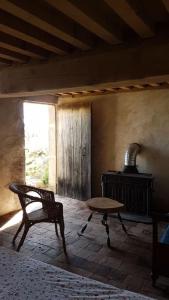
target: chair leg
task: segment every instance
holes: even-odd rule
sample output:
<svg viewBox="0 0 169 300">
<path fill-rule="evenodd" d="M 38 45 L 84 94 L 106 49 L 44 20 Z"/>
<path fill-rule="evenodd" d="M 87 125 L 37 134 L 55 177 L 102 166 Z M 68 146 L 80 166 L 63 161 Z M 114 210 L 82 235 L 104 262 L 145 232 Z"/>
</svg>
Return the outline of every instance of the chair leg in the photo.
<svg viewBox="0 0 169 300">
<path fill-rule="evenodd" d="M 15 241 L 19 233 L 22 229 L 24 224 L 24 223 L 23 219 L 13 239 L 12 242 L 13 246 L 15 243 Z"/>
<path fill-rule="evenodd" d="M 55 222 L 55 228 L 56 236 L 59 237 L 57 226 L 57 222 Z"/>
<path fill-rule="evenodd" d="M 109 227 L 107 221 L 107 216 L 108 218 L 107 213 L 104 213 L 102 221 L 102 225 L 105 226 L 107 235 L 107 245 L 110 249 L 111 246 L 110 241 L 109 231 Z"/>
<path fill-rule="evenodd" d="M 87 222 L 82 228 L 80 232 L 80 235 L 82 235 L 86 229 L 88 225 L 88 224 L 91 220 L 93 215 L 93 211 L 89 216 Z"/>
<path fill-rule="evenodd" d="M 23 234 L 21 239 L 17 248 L 18 253 L 20 249 L 23 244 L 29 229 L 29 225 L 25 224 L 25 226 Z"/>
<path fill-rule="evenodd" d="M 63 243 L 63 246 L 64 252 L 67 256 L 66 245 L 65 241 L 64 228 L 64 221 L 62 218 L 62 221 L 61 219 L 59 223 L 60 227 L 60 231 Z"/>
<path fill-rule="evenodd" d="M 118 212 L 118 217 L 122 227 L 123 231 L 127 234 L 128 234 L 127 230 L 125 226 L 121 217 L 120 212 Z"/>
</svg>

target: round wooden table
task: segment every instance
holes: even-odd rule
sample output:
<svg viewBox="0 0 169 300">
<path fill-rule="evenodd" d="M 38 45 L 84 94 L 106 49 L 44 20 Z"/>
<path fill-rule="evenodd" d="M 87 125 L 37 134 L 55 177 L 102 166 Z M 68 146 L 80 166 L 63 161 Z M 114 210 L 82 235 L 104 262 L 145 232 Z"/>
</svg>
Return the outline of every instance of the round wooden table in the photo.
<svg viewBox="0 0 169 300">
<path fill-rule="evenodd" d="M 103 213 L 102 224 L 103 225 L 105 226 L 107 235 L 107 244 L 109 248 L 110 246 L 109 227 L 107 222 L 108 214 L 111 213 L 117 213 L 117 215 L 119 219 L 123 229 L 126 234 L 127 232 L 127 231 L 123 223 L 120 213 L 120 209 L 124 207 L 124 204 L 112 199 L 104 197 L 95 197 L 97 198 L 92 198 L 86 201 L 86 204 L 91 211 L 92 209 L 92 213 L 89 216 L 87 222 L 83 227 L 81 230 L 80 234 L 83 234 L 86 229 L 88 224 L 91 220 L 94 212 L 96 212 Z"/>
</svg>

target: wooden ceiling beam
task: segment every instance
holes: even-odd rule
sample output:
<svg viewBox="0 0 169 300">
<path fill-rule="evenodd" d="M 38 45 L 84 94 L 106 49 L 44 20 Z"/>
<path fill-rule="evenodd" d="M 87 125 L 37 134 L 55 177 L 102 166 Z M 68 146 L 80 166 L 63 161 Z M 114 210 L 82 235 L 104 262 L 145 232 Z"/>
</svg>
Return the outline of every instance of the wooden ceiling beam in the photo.
<svg viewBox="0 0 169 300">
<path fill-rule="evenodd" d="M 63 55 L 67 53 L 67 46 L 64 42 L 57 39 L 46 33 L 26 22 L 22 21 L 22 22 L 17 18 L 1 10 L 0 11 L 0 31 L 20 39 L 29 43 L 56 54 Z"/>
<path fill-rule="evenodd" d="M 101 17 L 99 17 L 99 21 L 97 20 L 99 13 L 96 6 L 96 12 L 95 16 L 93 10 L 88 9 L 87 8 L 87 4 L 85 11 L 80 7 L 76 5 L 72 2 L 67 0 L 60 0 L 62 1 L 54 0 L 44 0 L 50 5 L 78 23 L 89 31 L 96 35 L 100 38 L 108 43 L 112 44 L 116 44 L 121 42 L 120 38 L 114 33 L 113 32 L 112 28 L 111 28 L 103 21 Z M 81 4 L 85 5 L 85 1 L 82 3 L 81 1 Z M 78 5 L 78 0 L 77 3 Z M 92 12 L 92 17 L 91 15 Z M 87 9 L 87 13 L 86 10 Z"/>
<path fill-rule="evenodd" d="M 82 40 L 82 35 L 77 36 L 71 28 L 73 27 L 72 22 L 68 20 L 65 20 L 64 16 L 63 15 L 63 20 L 56 14 L 53 13 L 53 18 L 51 11 L 49 16 L 49 20 L 46 21 L 45 19 L 48 14 L 48 10 L 43 7 L 43 3 L 40 3 L 40 11 L 42 15 L 38 16 L 39 7 L 36 3 L 36 1 L 31 5 L 30 6 L 30 2 L 26 0 L 18 1 L 11 2 L 7 0 L 1 0 L 0 3 L 0 8 L 5 11 L 29 23 L 34 26 L 35 26 L 56 37 L 61 39 L 70 44 L 81 49 L 86 50 L 90 48 L 90 47 L 87 42 L 87 41 Z M 67 24 L 67 26 L 66 27 L 66 23 L 70 23 L 71 22 L 71 24 Z M 31 10 L 34 9 L 34 10 L 32 14 Z M 52 23 L 53 21 L 54 25 L 50 23 Z M 63 25 L 62 27 L 62 23 L 64 23 Z"/>
<path fill-rule="evenodd" d="M 45 49 L 56 54 L 60 54 L 61 55 L 65 54 L 65 52 L 43 41 L 41 41 L 25 33 L 12 28 L 6 25 L 2 24 L 0 24 L 0 31 L 1 31 L 8 34 L 18 38 L 27 42 Z"/>
<path fill-rule="evenodd" d="M 39 59 L 43 59 L 49 54 L 47 51 L 43 50 L 40 48 L 27 43 L 21 40 L 6 34 L 0 32 L 0 47 L 2 47 L 6 49 L 23 55 L 27 56 L 31 58 Z"/>
<path fill-rule="evenodd" d="M 163 3 L 165 7 L 169 14 L 169 0 L 162 0 Z"/>
<path fill-rule="evenodd" d="M 21 55 L 19 55 L 8 50 L 0 47 L 0 57 L 1 57 L 5 59 L 12 60 L 10 61 L 22 63 L 27 61 L 28 59 L 29 58 Z"/>
<path fill-rule="evenodd" d="M 151 37 L 155 34 L 154 33 L 150 26 L 144 22 L 144 20 L 139 16 L 128 2 L 127 0 L 117 0 L 119 1 L 113 0 L 104 0 L 107 4 L 108 6 L 112 8 L 115 13 L 120 16 L 120 18 L 124 20 L 124 22 L 130 26 L 141 38 L 146 38 Z"/>
<path fill-rule="evenodd" d="M 2 55 L 2 58 L 0 54 L 0 63 L 3 63 L 5 65 L 10 65 L 12 62 L 9 60 L 3 57 Z"/>
<path fill-rule="evenodd" d="M 2 47 L 8 50 L 18 53 L 29 56 L 29 57 L 41 59 L 43 58 L 42 56 L 34 53 L 30 51 L 19 48 L 21 47 L 14 46 L 9 43 L 3 42 L 0 41 L 0 47 Z"/>
</svg>

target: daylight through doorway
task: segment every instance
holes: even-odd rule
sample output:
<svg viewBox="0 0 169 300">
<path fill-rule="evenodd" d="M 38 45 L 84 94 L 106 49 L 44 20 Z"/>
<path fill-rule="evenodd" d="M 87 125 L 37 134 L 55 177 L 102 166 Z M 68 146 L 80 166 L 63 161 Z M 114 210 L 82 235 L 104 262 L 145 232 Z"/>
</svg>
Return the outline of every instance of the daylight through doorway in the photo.
<svg viewBox="0 0 169 300">
<path fill-rule="evenodd" d="M 54 105 L 32 103 L 24 102 L 24 115 L 25 137 L 25 178 L 26 184 L 38 187 L 45 188 L 49 188 L 55 191 L 56 181 L 56 170 L 56 159 L 55 154 L 56 150 L 55 145 L 55 109 Z"/>
</svg>

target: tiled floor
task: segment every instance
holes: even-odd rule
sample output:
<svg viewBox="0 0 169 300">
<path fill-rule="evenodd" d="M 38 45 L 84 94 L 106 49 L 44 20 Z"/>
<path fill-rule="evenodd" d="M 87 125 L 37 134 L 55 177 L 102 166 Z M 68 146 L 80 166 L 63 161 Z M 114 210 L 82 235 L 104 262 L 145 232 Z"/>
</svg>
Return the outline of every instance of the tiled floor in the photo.
<svg viewBox="0 0 169 300">
<path fill-rule="evenodd" d="M 20 252 L 34 258 L 63 268 L 67 270 L 111 284 L 117 287 L 124 288 L 133 291 L 139 292 L 157 299 L 169 299 L 169 279 L 161 277 L 158 281 L 158 288 L 151 287 L 151 250 L 152 226 L 133 222 L 125 221 L 125 224 L 130 234 L 129 237 L 123 232 L 117 218 L 109 218 L 110 230 L 110 234 L 112 249 L 109 249 L 106 245 L 106 236 L 105 229 L 101 223 L 101 215 L 95 214 L 83 237 L 79 237 L 77 233 L 85 222 L 89 214 L 84 202 L 79 201 L 66 198 L 58 198 L 64 205 L 64 214 L 66 229 L 65 229 L 68 259 L 64 255 L 62 247 L 62 241 L 57 239 L 55 235 L 54 225 L 42 223 L 32 227 L 28 235 Z M 12 249 L 11 241 L 18 224 L 0 231 L 0 244 Z M 6 221 L 1 217 L 0 225 Z"/>
</svg>

